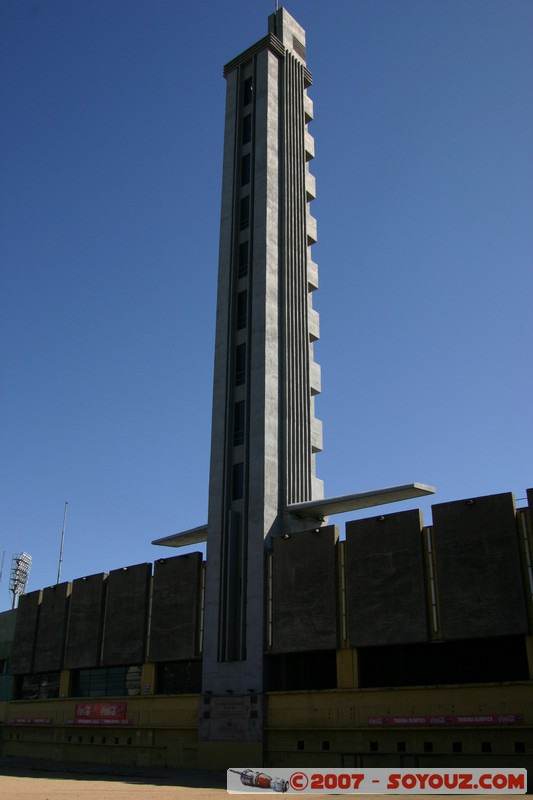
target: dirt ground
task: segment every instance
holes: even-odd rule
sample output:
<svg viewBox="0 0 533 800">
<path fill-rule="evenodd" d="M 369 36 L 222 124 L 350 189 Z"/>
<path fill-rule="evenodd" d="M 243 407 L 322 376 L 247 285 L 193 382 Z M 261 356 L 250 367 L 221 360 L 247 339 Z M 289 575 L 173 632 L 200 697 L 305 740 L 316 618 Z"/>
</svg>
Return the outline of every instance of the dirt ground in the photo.
<svg viewBox="0 0 533 800">
<path fill-rule="evenodd" d="M 169 777 L 99 775 L 83 773 L 69 773 L 20 769 L 0 765 L 0 800 L 223 800 L 236 795 L 227 795 L 225 785 L 225 775 L 216 773 L 186 772 Z M 359 795 L 357 800 L 375 800 L 384 795 Z M 421 795 L 395 795 L 403 800 L 420 800 Z M 450 800 L 450 795 L 433 795 L 433 800 Z M 460 800 L 466 800 L 470 797 L 474 800 L 482 800 L 482 795 L 468 796 L 462 795 Z M 500 800 L 516 799 L 518 795 L 499 795 Z M 268 800 L 274 796 L 269 793 L 262 795 Z M 303 798 L 317 797 L 317 795 L 299 795 Z M 246 796 L 253 798 L 262 796 L 255 794 Z"/>
<path fill-rule="evenodd" d="M 139 770 L 106 766 L 98 768 L 69 764 L 68 769 L 62 770 L 56 763 L 0 758 L 0 800 L 224 800 L 239 796 L 226 793 L 226 773 L 195 770 Z M 350 795 L 358 800 L 394 800 L 421 800 L 424 795 Z M 516 800 L 521 795 L 460 795 L 460 800 Z M 277 796 L 267 792 L 258 794 L 241 793 L 241 798 L 272 800 Z M 450 800 L 450 795 L 432 795 L 432 800 Z M 302 800 L 315 799 L 321 795 L 301 794 Z"/>
<path fill-rule="evenodd" d="M 183 779 L 139 776 L 113 776 L 42 771 L 24 771 L 10 768 L 7 775 L 5 766 L 0 766 L 0 800 L 172 800 L 222 800 L 228 796 L 225 789 L 225 781 L 215 781 L 208 773 L 205 777 L 204 786 L 199 785 L 202 781 L 199 775 L 184 775 Z"/>
</svg>

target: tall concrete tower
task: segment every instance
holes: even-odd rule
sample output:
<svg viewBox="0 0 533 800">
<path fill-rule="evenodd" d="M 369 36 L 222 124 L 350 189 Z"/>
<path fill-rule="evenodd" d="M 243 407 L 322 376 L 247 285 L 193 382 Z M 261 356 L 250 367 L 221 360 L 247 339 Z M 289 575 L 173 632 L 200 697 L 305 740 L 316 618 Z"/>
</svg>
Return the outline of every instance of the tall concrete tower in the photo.
<svg viewBox="0 0 533 800">
<path fill-rule="evenodd" d="M 251 687 L 261 691 L 263 650 L 263 572 L 265 540 L 294 523 L 285 512 L 289 505 L 323 497 L 323 485 L 315 476 L 315 453 L 322 449 L 321 423 L 314 416 L 314 397 L 320 390 L 320 370 L 313 357 L 313 343 L 318 337 L 318 315 L 312 306 L 312 291 L 317 288 L 317 268 L 311 258 L 311 246 L 316 240 L 316 224 L 309 209 L 316 185 L 308 167 L 315 148 L 307 127 L 314 110 L 306 92 L 312 81 L 306 66 L 305 32 L 283 8 L 269 18 L 269 34 L 224 67 L 227 84 L 210 477 L 204 651 L 204 689 L 215 692 L 245 692 Z"/>
<path fill-rule="evenodd" d="M 312 79 L 306 63 L 306 31 L 282 8 L 269 17 L 268 34 L 226 65 L 224 72 L 227 84 L 218 288 L 208 524 L 153 542 L 178 547 L 208 540 L 203 631 L 202 701 L 199 732 L 200 762 L 214 767 L 226 763 L 262 764 L 265 585 L 265 556 L 274 538 L 321 527 L 328 515 L 427 494 L 431 487 L 414 484 L 324 500 L 323 483 L 316 477 L 316 455 L 322 448 L 322 425 L 315 416 L 314 399 L 320 391 L 320 370 L 312 349 L 319 336 L 319 319 L 311 301 L 319 279 L 311 251 L 318 229 L 309 207 L 315 195 L 315 181 L 309 169 L 315 146 L 307 127 L 313 116 L 313 105 L 307 93 Z"/>
</svg>

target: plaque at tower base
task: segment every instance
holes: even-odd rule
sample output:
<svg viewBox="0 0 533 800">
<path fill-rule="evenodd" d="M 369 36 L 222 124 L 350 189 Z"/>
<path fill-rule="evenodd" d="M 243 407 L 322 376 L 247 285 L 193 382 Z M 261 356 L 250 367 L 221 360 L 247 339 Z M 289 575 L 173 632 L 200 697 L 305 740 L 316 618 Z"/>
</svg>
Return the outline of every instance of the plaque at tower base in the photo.
<svg viewBox="0 0 533 800">
<path fill-rule="evenodd" d="M 255 694 L 226 694 L 222 695 L 204 694 L 200 708 L 199 733 L 199 741 L 209 741 L 232 742 L 236 741 L 257 742 L 262 741 L 263 709 L 263 699 L 261 695 Z"/>
</svg>

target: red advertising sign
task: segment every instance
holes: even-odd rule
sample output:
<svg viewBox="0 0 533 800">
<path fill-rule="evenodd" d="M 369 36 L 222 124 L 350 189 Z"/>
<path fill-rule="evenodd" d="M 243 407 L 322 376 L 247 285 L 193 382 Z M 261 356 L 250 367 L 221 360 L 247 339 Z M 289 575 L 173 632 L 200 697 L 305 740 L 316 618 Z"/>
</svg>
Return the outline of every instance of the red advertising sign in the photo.
<svg viewBox="0 0 533 800">
<path fill-rule="evenodd" d="M 520 724 L 524 722 L 524 716 L 521 714 L 489 714 L 483 715 L 426 716 L 407 717 L 372 717 L 368 719 L 368 725 L 375 727 L 408 726 L 464 726 L 507 725 Z"/>
<path fill-rule="evenodd" d="M 131 724 L 131 720 L 126 719 L 127 703 L 81 703 L 76 705 L 74 724 L 93 725 L 126 725 Z"/>
</svg>

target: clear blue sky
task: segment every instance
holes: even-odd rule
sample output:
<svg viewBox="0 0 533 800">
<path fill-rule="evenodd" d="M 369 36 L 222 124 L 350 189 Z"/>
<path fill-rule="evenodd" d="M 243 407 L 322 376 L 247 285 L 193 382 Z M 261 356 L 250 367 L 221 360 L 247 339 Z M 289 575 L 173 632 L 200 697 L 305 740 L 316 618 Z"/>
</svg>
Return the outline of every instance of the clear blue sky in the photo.
<svg viewBox="0 0 533 800">
<path fill-rule="evenodd" d="M 1 420 L 0 559 L 6 551 L 0 610 L 10 607 L 9 568 L 12 555 L 25 549 L 34 559 L 28 591 L 51 585 L 56 579 L 64 500 L 70 502 L 62 574 L 64 580 L 161 557 L 150 540 L 206 522 L 219 213 L 225 89 L 222 65 L 265 34 L 274 0 L 5 0 L 0 4 L 1 212 Z M 308 65 L 313 74 L 316 199 L 319 240 L 313 251 L 320 270 L 320 289 L 314 299 L 321 316 L 321 341 L 315 349 L 324 379 L 316 414 L 324 421 L 324 451 L 317 466 L 328 496 L 417 481 L 437 486 L 436 502 L 511 490 L 520 499 L 532 484 L 533 110 L 531 99 L 533 3 L 523 0 L 294 0 L 285 6 L 307 30 Z M 388 510 L 421 506 L 429 523 L 432 502 L 391 505 Z"/>
</svg>

